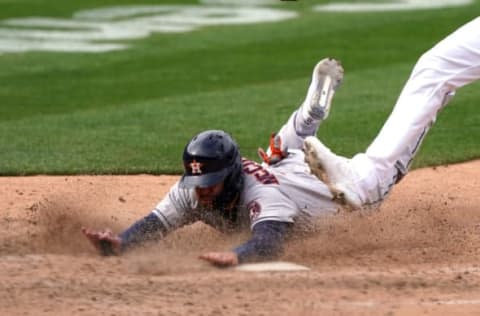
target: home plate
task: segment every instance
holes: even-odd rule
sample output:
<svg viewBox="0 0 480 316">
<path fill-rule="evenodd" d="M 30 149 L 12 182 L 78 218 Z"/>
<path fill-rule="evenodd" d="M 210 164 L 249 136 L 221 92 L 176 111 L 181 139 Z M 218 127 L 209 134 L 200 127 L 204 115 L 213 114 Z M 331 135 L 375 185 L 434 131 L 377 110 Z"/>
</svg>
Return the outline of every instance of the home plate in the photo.
<svg viewBox="0 0 480 316">
<path fill-rule="evenodd" d="M 310 270 L 308 267 L 297 264 L 290 262 L 276 261 L 271 262 L 265 262 L 257 263 L 241 264 L 233 268 L 238 271 L 256 272 L 279 271 L 305 271 Z"/>
</svg>

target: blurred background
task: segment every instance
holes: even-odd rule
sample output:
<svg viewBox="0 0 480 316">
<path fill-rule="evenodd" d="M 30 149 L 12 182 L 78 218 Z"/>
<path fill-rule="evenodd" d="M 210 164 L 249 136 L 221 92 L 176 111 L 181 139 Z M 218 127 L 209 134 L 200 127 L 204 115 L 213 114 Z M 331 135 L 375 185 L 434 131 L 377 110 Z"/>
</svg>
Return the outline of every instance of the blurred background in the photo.
<svg viewBox="0 0 480 316">
<path fill-rule="evenodd" d="M 366 149 L 387 118 L 414 64 L 423 52 L 457 28 L 475 17 L 480 10 L 480 0 L 423 1 L 419 0 L 387 1 L 322 1 L 239 0 L 167 1 L 86 0 L 80 1 L 38 0 L 0 0 L 0 175 L 55 174 L 176 174 L 182 171 L 181 154 L 184 146 L 193 135 L 204 129 L 225 129 L 238 141 L 244 156 L 257 160 L 256 149 L 267 145 L 270 133 L 279 129 L 289 116 L 302 102 L 307 90 L 313 68 L 321 58 L 330 57 L 340 59 L 345 69 L 344 83 L 335 97 L 330 115 L 320 128 L 318 136 L 337 153 L 349 156 Z M 416 158 L 414 167 L 463 161 L 480 157 L 480 91 L 478 82 L 462 89 L 440 115 Z"/>
</svg>

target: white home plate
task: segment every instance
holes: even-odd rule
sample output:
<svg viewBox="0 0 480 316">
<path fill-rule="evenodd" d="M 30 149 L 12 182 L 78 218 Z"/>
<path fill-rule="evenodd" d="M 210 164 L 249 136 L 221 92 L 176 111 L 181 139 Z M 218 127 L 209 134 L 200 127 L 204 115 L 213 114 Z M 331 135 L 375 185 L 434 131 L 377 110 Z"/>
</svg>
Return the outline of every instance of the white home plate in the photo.
<svg viewBox="0 0 480 316">
<path fill-rule="evenodd" d="M 310 270 L 308 267 L 289 262 L 276 261 L 272 262 L 263 262 L 259 263 L 241 264 L 233 268 L 238 271 L 256 272 L 258 271 L 262 272 L 263 271 L 305 271 Z"/>
</svg>

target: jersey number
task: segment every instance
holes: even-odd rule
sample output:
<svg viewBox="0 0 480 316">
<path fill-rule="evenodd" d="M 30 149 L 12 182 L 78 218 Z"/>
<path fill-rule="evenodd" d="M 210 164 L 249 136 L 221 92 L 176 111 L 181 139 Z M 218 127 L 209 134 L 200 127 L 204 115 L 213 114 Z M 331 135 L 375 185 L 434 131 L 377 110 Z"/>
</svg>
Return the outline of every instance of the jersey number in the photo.
<svg viewBox="0 0 480 316">
<path fill-rule="evenodd" d="M 279 184 L 278 180 L 277 179 L 274 175 L 270 173 L 257 163 L 246 159 L 242 159 L 243 165 L 243 169 L 245 173 L 253 175 L 257 180 L 263 184 Z"/>
</svg>

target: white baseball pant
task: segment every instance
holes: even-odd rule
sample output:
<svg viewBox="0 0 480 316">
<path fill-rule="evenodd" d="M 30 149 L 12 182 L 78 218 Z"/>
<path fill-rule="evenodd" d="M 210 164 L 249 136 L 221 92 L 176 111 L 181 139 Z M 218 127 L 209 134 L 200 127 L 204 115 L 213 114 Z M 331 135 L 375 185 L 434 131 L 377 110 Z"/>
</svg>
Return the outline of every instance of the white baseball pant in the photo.
<svg viewBox="0 0 480 316">
<path fill-rule="evenodd" d="M 392 112 L 378 135 L 368 148 L 366 152 L 355 155 L 350 162 L 360 178 L 355 180 L 361 200 L 366 204 L 374 203 L 383 199 L 389 192 L 392 186 L 397 182 L 408 172 L 411 162 L 428 130 L 434 122 L 438 113 L 448 102 L 456 90 L 480 78 L 480 17 L 477 17 L 451 34 L 421 56 L 414 68 L 400 95 Z"/>
</svg>

